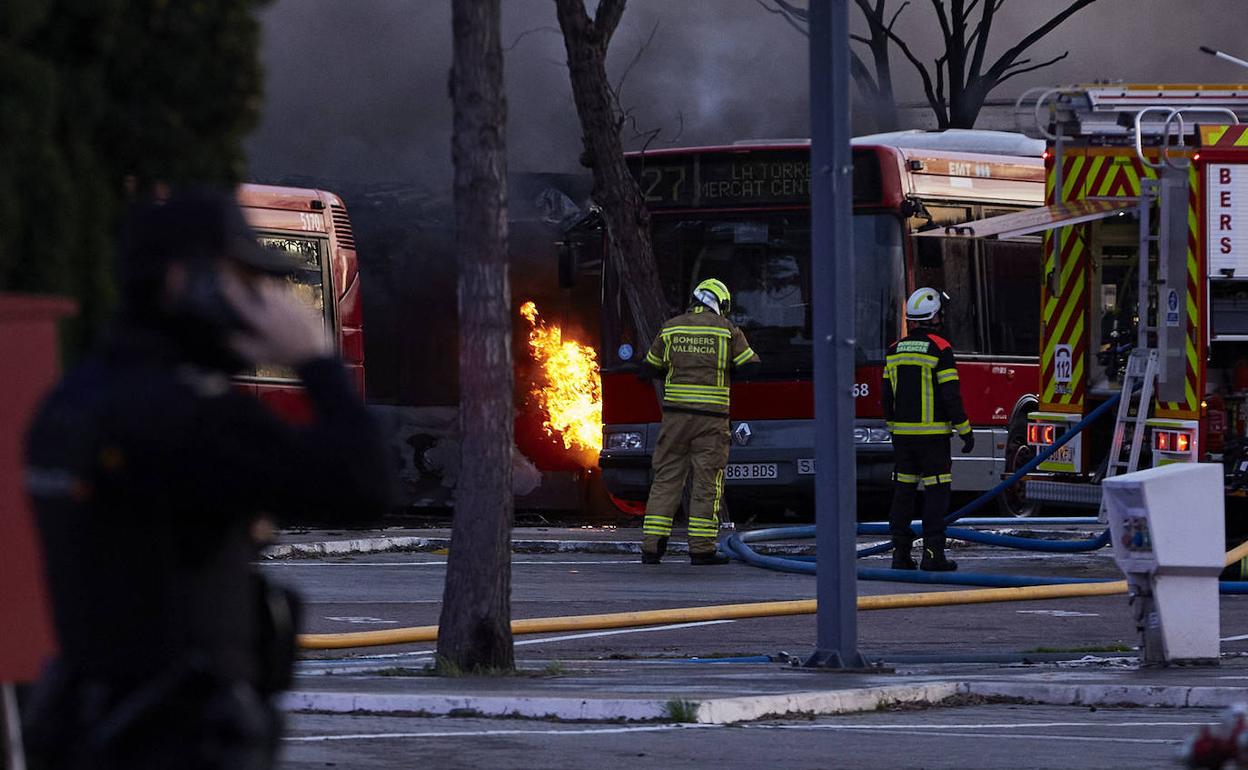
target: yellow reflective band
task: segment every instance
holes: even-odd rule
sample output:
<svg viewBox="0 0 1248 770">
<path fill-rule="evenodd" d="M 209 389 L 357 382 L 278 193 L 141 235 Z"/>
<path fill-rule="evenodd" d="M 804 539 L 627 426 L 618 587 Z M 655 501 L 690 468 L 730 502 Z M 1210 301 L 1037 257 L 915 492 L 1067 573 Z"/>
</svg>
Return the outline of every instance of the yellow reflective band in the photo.
<svg viewBox="0 0 1248 770">
<path fill-rule="evenodd" d="M 647 353 L 645 360 L 645 362 L 657 368 L 665 368 L 665 362 L 654 355 L 653 350 Z"/>
<path fill-rule="evenodd" d="M 646 514 L 644 521 L 648 523 L 650 522 L 673 523 L 673 517 L 667 517 L 655 514 Z"/>
<path fill-rule="evenodd" d="M 721 387 L 725 386 L 725 374 L 727 367 L 727 352 L 728 338 L 724 337 L 718 338 L 717 353 L 717 385 Z"/>
<path fill-rule="evenodd" d="M 938 479 L 940 483 L 952 483 L 952 473 L 946 473 L 938 475 Z"/>
<path fill-rule="evenodd" d="M 720 508 L 721 501 L 724 483 L 724 469 L 717 470 L 715 482 L 715 495 L 713 500 L 712 509 L 716 522 L 718 519 L 718 515 Z"/>
<path fill-rule="evenodd" d="M 942 384 L 953 381 L 958 381 L 959 379 L 958 374 L 956 370 L 948 369 L 950 370 L 941 370 L 936 373 L 937 384 Z"/>
<path fill-rule="evenodd" d="M 752 348 L 747 348 L 745 351 L 736 357 L 733 361 L 734 366 L 739 366 L 754 356 L 755 354 Z"/>
<path fill-rule="evenodd" d="M 889 428 L 892 433 L 896 435 L 947 435 L 952 431 L 948 423 L 890 423 Z"/>
<path fill-rule="evenodd" d="M 919 476 L 912 474 L 894 473 L 894 479 L 897 483 L 908 484 L 917 484 L 921 480 Z"/>
<path fill-rule="evenodd" d="M 920 420 L 926 423 L 930 423 L 934 421 L 934 387 L 931 378 L 927 376 L 920 377 L 920 391 L 921 395 L 920 408 Z"/>
<path fill-rule="evenodd" d="M 965 435 L 971 432 L 971 427 L 968 421 L 964 421 L 953 426 L 959 435 Z"/>
<path fill-rule="evenodd" d="M 730 403 L 728 397 L 720 398 L 711 396 L 701 395 L 694 396 L 690 395 L 665 393 L 664 400 L 675 403 L 692 404 L 708 404 L 728 407 Z"/>
<path fill-rule="evenodd" d="M 894 365 L 901 365 L 905 364 L 922 366 L 928 368 L 934 368 L 939 362 L 939 357 L 922 354 L 904 353 L 906 354 L 891 354 L 886 357 L 886 364 Z"/>
<path fill-rule="evenodd" d="M 686 334 L 707 334 L 716 336 L 731 337 L 731 330 L 713 326 L 677 326 L 664 328 L 661 332 L 661 336 L 670 336 L 677 333 Z"/>
</svg>

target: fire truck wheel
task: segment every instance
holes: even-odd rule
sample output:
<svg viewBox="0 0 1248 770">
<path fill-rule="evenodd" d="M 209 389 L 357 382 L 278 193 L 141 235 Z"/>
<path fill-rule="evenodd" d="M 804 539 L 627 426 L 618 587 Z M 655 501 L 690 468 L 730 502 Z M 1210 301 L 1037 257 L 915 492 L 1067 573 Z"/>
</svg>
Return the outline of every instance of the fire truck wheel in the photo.
<svg viewBox="0 0 1248 770">
<path fill-rule="evenodd" d="M 1026 420 L 1015 420 L 1009 429 L 1006 448 L 1004 473 L 1007 478 L 1034 457 L 1036 452 L 1026 441 Z M 1027 517 L 1040 515 L 1042 506 L 1040 503 L 1026 500 L 1024 494 L 1025 482 L 1020 481 L 1002 492 L 998 499 L 998 508 L 1003 515 L 1019 517 Z"/>
</svg>

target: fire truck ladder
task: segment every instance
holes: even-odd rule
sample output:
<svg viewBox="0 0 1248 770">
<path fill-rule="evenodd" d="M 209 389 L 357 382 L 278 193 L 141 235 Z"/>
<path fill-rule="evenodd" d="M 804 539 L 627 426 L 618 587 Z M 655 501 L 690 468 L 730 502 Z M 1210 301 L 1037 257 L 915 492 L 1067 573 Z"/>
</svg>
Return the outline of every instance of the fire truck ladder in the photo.
<svg viewBox="0 0 1248 770">
<path fill-rule="evenodd" d="M 1109 456 L 1104 478 L 1137 471 L 1145 432 L 1145 422 L 1148 418 L 1151 407 L 1158 366 L 1158 350 L 1149 348 L 1137 348 L 1131 351 L 1126 365 Z M 1101 521 L 1107 521 L 1105 503 L 1102 497 L 1100 512 Z M 1132 430 L 1130 442 L 1125 441 L 1128 425 Z"/>
</svg>

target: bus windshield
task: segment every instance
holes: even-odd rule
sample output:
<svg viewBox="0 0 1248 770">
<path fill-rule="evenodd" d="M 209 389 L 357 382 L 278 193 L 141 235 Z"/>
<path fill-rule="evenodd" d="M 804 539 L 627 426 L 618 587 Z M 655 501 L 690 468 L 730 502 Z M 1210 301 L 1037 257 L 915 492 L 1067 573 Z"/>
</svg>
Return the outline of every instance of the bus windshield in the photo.
<svg viewBox="0 0 1248 770">
<path fill-rule="evenodd" d="M 743 331 L 763 361 L 763 376 L 809 376 L 812 366 L 811 265 L 810 218 L 807 212 L 753 212 L 726 216 L 692 215 L 654 216 L 653 221 L 653 245 L 669 307 L 687 307 L 692 287 L 706 278 L 718 278 L 727 284 L 734 296 L 729 316 Z M 896 337 L 900 294 L 904 290 L 902 220 L 889 214 L 862 214 L 854 216 L 855 331 L 857 364 L 883 361 L 885 347 Z"/>
</svg>

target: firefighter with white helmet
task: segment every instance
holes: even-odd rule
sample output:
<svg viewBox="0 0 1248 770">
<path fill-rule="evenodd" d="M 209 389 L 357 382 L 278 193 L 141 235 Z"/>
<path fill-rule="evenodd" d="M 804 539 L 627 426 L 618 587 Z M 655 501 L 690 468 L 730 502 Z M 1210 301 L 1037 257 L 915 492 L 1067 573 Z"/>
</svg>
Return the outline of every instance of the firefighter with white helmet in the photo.
<svg viewBox="0 0 1248 770">
<path fill-rule="evenodd" d="M 725 316 L 731 309 L 731 295 L 725 283 L 713 278 L 701 281 L 692 292 L 693 303 L 688 311 L 665 322 L 644 359 L 654 377 L 663 377 L 662 424 L 652 463 L 654 473 L 643 524 L 642 563 L 658 564 L 666 550 L 675 515 L 683 496 L 686 479 L 692 473 L 688 533 L 691 562 L 696 565 L 726 564 L 729 559 L 716 551 L 725 472 L 730 444 L 729 415 L 730 377 L 735 371 L 759 361 L 740 329 Z"/>
<path fill-rule="evenodd" d="M 916 289 L 906 301 L 905 310 L 908 334 L 888 347 L 881 391 L 883 414 L 893 438 L 895 459 L 894 496 L 889 518 L 893 549 L 892 568 L 954 571 L 957 564 L 945 557 L 945 517 L 948 509 L 952 479 L 949 439 L 952 430 L 962 438 L 964 454 L 974 448 L 974 436 L 963 407 L 952 345 L 939 334 L 945 304 L 950 298 L 938 289 L 927 287 Z M 916 511 L 920 487 L 922 491 L 923 557 L 917 566 L 910 552 L 915 538 L 909 522 Z"/>
</svg>

